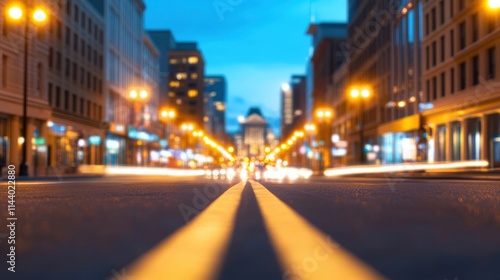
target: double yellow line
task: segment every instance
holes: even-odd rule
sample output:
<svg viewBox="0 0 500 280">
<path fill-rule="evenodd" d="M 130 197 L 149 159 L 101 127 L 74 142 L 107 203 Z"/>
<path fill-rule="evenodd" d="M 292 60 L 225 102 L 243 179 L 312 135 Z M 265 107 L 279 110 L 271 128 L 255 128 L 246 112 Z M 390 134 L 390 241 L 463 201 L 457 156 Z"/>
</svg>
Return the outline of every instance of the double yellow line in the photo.
<svg viewBox="0 0 500 280">
<path fill-rule="evenodd" d="M 241 200 L 242 193 L 246 182 L 241 182 L 226 191 L 192 221 L 143 256 L 131 266 L 130 275 L 136 280 L 161 280 L 165 279 L 194 280 L 208 280 L 217 278 L 227 251 L 235 223 L 235 219 Z M 384 279 L 381 275 L 345 250 L 341 248 L 326 235 L 317 229 L 258 182 L 250 181 L 251 186 L 256 196 L 259 207 L 264 219 L 265 225 L 284 272 L 283 279 L 291 280 L 306 279 L 354 279 L 358 280 L 371 279 Z"/>
</svg>

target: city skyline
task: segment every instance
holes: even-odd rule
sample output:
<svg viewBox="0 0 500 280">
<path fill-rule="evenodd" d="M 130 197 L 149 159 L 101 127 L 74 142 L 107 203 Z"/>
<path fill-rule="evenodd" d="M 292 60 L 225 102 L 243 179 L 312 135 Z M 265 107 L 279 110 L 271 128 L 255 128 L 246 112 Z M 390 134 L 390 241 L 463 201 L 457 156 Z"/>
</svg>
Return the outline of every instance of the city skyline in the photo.
<svg viewBox="0 0 500 280">
<path fill-rule="evenodd" d="M 228 107 L 226 129 L 233 134 L 239 127 L 237 117 L 245 114 L 249 107 L 257 106 L 262 108 L 270 122 L 272 129 L 279 134 L 280 118 L 280 85 L 289 81 L 291 75 L 305 73 L 308 54 L 311 43 L 306 31 L 312 16 L 316 22 L 332 21 L 344 23 L 347 19 L 346 1 L 328 1 L 324 0 L 306 1 L 288 1 L 284 3 L 271 3 L 267 1 L 234 1 L 234 6 L 224 6 L 225 1 L 196 1 L 181 4 L 154 0 L 146 0 L 145 25 L 147 30 L 170 29 L 177 40 L 190 41 L 197 41 L 207 63 L 205 75 L 222 74 L 226 76 L 228 85 Z M 175 9 L 177 13 L 170 13 L 168 18 L 160 16 L 166 11 Z M 288 44 L 286 48 L 280 48 L 280 43 Z M 195 18 L 189 17 L 187 13 L 196 14 Z M 255 80 L 263 80 L 257 84 Z"/>
</svg>

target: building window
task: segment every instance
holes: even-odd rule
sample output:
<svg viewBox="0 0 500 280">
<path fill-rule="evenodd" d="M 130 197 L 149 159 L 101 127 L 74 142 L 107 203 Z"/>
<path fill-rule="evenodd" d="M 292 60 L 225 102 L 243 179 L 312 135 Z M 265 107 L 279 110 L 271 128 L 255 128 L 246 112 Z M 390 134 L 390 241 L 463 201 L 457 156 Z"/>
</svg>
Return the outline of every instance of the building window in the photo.
<svg viewBox="0 0 500 280">
<path fill-rule="evenodd" d="M 69 94 L 68 90 L 65 90 L 64 95 L 64 108 L 65 110 L 69 110 Z"/>
<path fill-rule="evenodd" d="M 426 83 L 426 98 L 427 102 L 428 102 L 432 101 L 430 99 L 430 90 L 431 92 L 430 85 L 430 80 L 427 80 Z"/>
<path fill-rule="evenodd" d="M 428 45 L 426 48 L 426 69 L 428 70 L 430 67 L 430 49 Z"/>
<path fill-rule="evenodd" d="M 459 4 L 459 11 L 463 10 L 465 5 L 464 0 L 458 0 Z"/>
<path fill-rule="evenodd" d="M 92 35 L 92 20 L 89 16 L 88 21 L 88 31 L 89 35 Z"/>
<path fill-rule="evenodd" d="M 40 63 L 38 63 L 37 68 L 37 79 L 36 88 L 40 96 L 42 94 L 42 90 L 44 81 L 44 72 L 43 65 Z"/>
<path fill-rule="evenodd" d="M 445 9 L 444 0 L 441 0 L 440 3 L 440 23 L 441 25 L 444 24 L 445 20 Z"/>
<path fill-rule="evenodd" d="M 472 15 L 472 32 L 473 42 L 477 41 L 478 39 L 479 33 L 478 20 L 478 16 L 479 15 L 476 14 Z"/>
<path fill-rule="evenodd" d="M 445 88 L 446 82 L 445 72 L 442 72 L 441 75 L 441 82 L 440 80 L 441 86 L 441 97 L 445 97 L 445 93 L 446 87 Z"/>
<path fill-rule="evenodd" d="M 90 72 L 87 72 L 87 89 L 89 89 L 90 91 L 91 87 L 91 76 Z"/>
<path fill-rule="evenodd" d="M 84 31 L 86 27 L 86 25 L 85 27 L 86 21 L 86 15 L 82 10 L 81 19 L 81 26 Z"/>
<path fill-rule="evenodd" d="M 441 58 L 441 62 L 444 62 L 445 58 L 445 39 L 444 34 L 443 36 L 441 36 L 440 40 L 441 56 L 440 54 Z"/>
<path fill-rule="evenodd" d="M 72 6 L 70 0 L 67 0 L 66 7 L 66 12 L 68 16 L 71 16 L 71 8 Z"/>
<path fill-rule="evenodd" d="M 466 25 L 465 21 L 463 21 L 459 24 L 460 40 L 460 48 L 461 50 L 465 48 L 466 46 Z"/>
<path fill-rule="evenodd" d="M 53 105 L 52 90 L 53 87 L 51 83 L 49 83 L 48 86 L 48 101 L 49 105 L 53 106 L 51 105 Z"/>
<path fill-rule="evenodd" d="M 431 11 L 431 19 L 432 29 L 430 30 L 435 31 L 436 27 L 436 10 L 434 7 Z"/>
<path fill-rule="evenodd" d="M 433 67 L 436 66 L 436 60 L 437 62 L 436 56 L 437 58 L 436 49 L 436 41 L 435 41 L 433 42 L 432 43 L 432 65 Z"/>
<path fill-rule="evenodd" d="M 437 78 L 435 75 L 432 79 L 432 96 L 433 100 L 436 100 L 437 98 Z"/>
<path fill-rule="evenodd" d="M 488 55 L 488 79 L 494 79 L 495 77 L 495 66 L 496 68 L 495 59 L 495 48 L 493 47 L 487 50 Z"/>
<path fill-rule="evenodd" d="M 83 86 L 84 86 L 85 80 L 85 70 L 82 66 L 80 69 L 80 85 Z"/>
<path fill-rule="evenodd" d="M 198 57 L 194 56 L 192 56 L 188 58 L 188 63 L 191 64 L 197 64 L 199 60 Z"/>
<path fill-rule="evenodd" d="M 188 97 L 193 98 L 198 96 L 198 91 L 194 89 L 190 89 L 189 91 L 188 89 Z"/>
<path fill-rule="evenodd" d="M 460 90 L 464 90 L 466 87 L 466 64 L 465 62 L 461 62 L 459 67 L 460 69 Z"/>
<path fill-rule="evenodd" d="M 77 77 L 78 67 L 76 63 L 73 63 L 73 73 L 72 77 L 74 82 L 78 81 L 77 80 Z"/>
<path fill-rule="evenodd" d="M 449 0 L 450 6 L 450 18 L 453 18 L 454 14 L 454 1 L 456 0 Z"/>
<path fill-rule="evenodd" d="M 450 91 L 452 95 L 455 91 L 455 73 L 454 68 L 451 68 L 450 73 Z"/>
<path fill-rule="evenodd" d="M 427 36 L 429 33 L 430 22 L 429 21 L 429 14 L 426 14 L 425 17 L 425 32 Z"/>
<path fill-rule="evenodd" d="M 60 40 L 62 37 L 62 25 L 61 21 L 57 20 L 57 38 Z"/>
<path fill-rule="evenodd" d="M 86 108 L 87 106 L 87 112 L 86 114 L 89 119 L 91 116 L 91 103 L 88 99 L 87 103 Z"/>
<path fill-rule="evenodd" d="M 80 115 L 82 115 L 83 117 L 84 111 L 84 107 L 85 103 L 84 102 L 84 98 L 81 97 L 80 100 L 80 108 L 79 112 L 80 110 Z"/>
<path fill-rule="evenodd" d="M 487 17 L 487 32 L 490 33 L 494 31 L 495 27 L 495 18 L 492 14 L 488 14 Z"/>
<path fill-rule="evenodd" d="M 474 56 L 472 60 L 473 68 L 473 85 L 475 85 L 479 84 L 479 58 L 478 56 Z"/>
<path fill-rule="evenodd" d="M 182 80 L 187 79 L 187 73 L 181 72 L 183 73 L 177 73 L 176 76 L 177 80 Z"/>
<path fill-rule="evenodd" d="M 56 87 L 56 94 L 55 107 L 58 108 L 60 107 L 60 100 L 61 96 L 60 95 L 60 87 Z"/>
<path fill-rule="evenodd" d="M 82 38 L 81 40 L 81 55 L 84 59 L 85 57 L 85 42 Z"/>
<path fill-rule="evenodd" d="M 70 46 L 71 42 L 71 31 L 69 27 L 66 27 L 65 37 L 65 41 L 67 46 Z"/>
<path fill-rule="evenodd" d="M 60 52 L 56 52 L 56 69 L 57 71 L 61 71 L 61 54 Z"/>
<path fill-rule="evenodd" d="M 451 30 L 450 33 L 450 53 L 452 58 L 454 55 L 454 49 L 455 51 L 454 45 L 455 41 L 454 34 L 454 30 Z"/>
<path fill-rule="evenodd" d="M 74 34 L 74 51 L 77 52 L 78 52 L 78 47 L 79 41 L 78 36 L 75 32 Z"/>
<path fill-rule="evenodd" d="M 69 77 L 70 75 L 70 60 L 66 58 L 65 61 L 65 73 L 66 77 Z"/>
<path fill-rule="evenodd" d="M 77 109 L 77 98 L 76 94 L 73 94 L 72 97 L 72 112 L 76 113 Z"/>
<path fill-rule="evenodd" d="M 79 8 L 76 4 L 74 7 L 74 19 L 77 24 L 79 20 Z"/>
<path fill-rule="evenodd" d="M 9 64 L 8 58 L 6 55 L 2 55 L 2 87 L 5 88 L 7 87 L 8 73 L 9 71 L 8 66 L 8 62 Z"/>
</svg>

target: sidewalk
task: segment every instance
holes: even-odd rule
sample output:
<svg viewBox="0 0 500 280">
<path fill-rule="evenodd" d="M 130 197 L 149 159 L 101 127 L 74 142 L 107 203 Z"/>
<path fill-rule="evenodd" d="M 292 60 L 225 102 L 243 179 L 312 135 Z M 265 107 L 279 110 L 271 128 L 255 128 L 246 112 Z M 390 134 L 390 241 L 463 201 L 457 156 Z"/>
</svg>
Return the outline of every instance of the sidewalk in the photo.
<svg viewBox="0 0 500 280">
<path fill-rule="evenodd" d="M 28 181 L 63 181 L 68 180 L 89 179 L 97 179 L 105 177 L 103 176 L 105 175 L 85 174 L 66 174 L 64 175 L 56 176 L 52 175 L 46 176 L 20 176 L 16 175 L 16 183 L 20 183 Z M 8 181 L 8 180 L 7 176 L 3 177 L 0 177 L 0 181 L 4 181 L 4 182 Z"/>
<path fill-rule="evenodd" d="M 429 172 L 424 171 L 422 172 L 407 172 L 381 173 L 367 174 L 345 175 L 339 177 L 350 178 L 390 178 L 413 179 L 447 179 L 470 180 L 491 180 L 500 181 L 500 170 L 484 171 L 464 170 L 462 171 L 445 171 L 435 172 L 437 171 Z"/>
</svg>

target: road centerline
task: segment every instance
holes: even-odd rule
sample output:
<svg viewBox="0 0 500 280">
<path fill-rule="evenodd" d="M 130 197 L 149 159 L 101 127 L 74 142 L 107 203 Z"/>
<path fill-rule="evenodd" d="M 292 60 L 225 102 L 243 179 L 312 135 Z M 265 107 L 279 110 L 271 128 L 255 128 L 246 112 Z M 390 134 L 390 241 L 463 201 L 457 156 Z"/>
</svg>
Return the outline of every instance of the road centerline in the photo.
<svg viewBox="0 0 500 280">
<path fill-rule="evenodd" d="M 361 279 L 385 279 L 379 273 L 347 251 L 342 248 L 325 234 L 312 225 L 308 221 L 273 194 L 261 184 L 254 181 L 250 181 L 263 217 L 265 225 L 278 258 L 284 272 L 284 279 Z"/>
<path fill-rule="evenodd" d="M 130 266 L 130 274 L 137 280 L 171 279 L 202 280 L 215 279 L 219 271 L 233 233 L 236 215 L 240 205 L 242 193 L 246 182 L 240 182 L 229 189 L 221 195 L 189 223 L 167 238 L 154 248 L 142 256 Z"/>
</svg>

